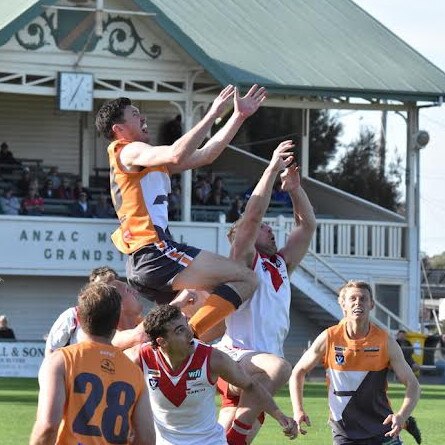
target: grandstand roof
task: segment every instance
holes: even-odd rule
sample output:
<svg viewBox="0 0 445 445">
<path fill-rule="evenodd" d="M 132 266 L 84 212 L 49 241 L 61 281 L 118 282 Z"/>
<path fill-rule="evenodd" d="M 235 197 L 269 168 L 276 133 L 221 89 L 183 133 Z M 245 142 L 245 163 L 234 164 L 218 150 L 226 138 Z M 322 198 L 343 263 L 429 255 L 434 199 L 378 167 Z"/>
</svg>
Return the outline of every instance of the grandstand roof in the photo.
<svg viewBox="0 0 445 445">
<path fill-rule="evenodd" d="M 267 87 L 270 93 L 289 94 L 303 96 L 381 98 L 405 101 L 440 101 L 445 94 L 445 73 L 438 68 L 350 0 L 232 0 L 133 0 L 132 4 L 147 12 L 156 13 L 154 20 L 221 84 L 232 83 L 244 88 L 256 81 Z M 0 18 L 0 45 L 6 42 L 13 34 L 42 12 L 42 6 L 58 3 L 54 0 L 16 0 L 12 2 L 2 2 Z"/>
</svg>

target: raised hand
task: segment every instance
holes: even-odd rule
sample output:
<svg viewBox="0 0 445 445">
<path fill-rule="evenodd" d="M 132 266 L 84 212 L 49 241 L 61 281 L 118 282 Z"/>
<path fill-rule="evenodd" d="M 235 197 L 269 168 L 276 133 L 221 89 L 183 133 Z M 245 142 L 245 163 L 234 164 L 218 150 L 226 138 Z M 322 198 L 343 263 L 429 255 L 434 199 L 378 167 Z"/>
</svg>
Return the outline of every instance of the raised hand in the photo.
<svg viewBox="0 0 445 445">
<path fill-rule="evenodd" d="M 287 140 L 280 143 L 273 153 L 270 163 L 269 162 L 270 167 L 277 171 L 281 171 L 285 169 L 292 163 L 293 159 L 293 152 L 292 150 L 294 146 L 293 142 L 291 140 Z"/>
<path fill-rule="evenodd" d="M 281 188 L 285 191 L 290 192 L 289 191 L 298 189 L 301 184 L 299 172 L 299 168 L 296 164 L 292 164 L 287 167 L 280 176 L 282 183 Z"/>
<path fill-rule="evenodd" d="M 223 89 L 213 102 L 210 109 L 210 113 L 215 115 L 217 117 L 221 115 L 225 109 L 228 103 L 234 94 L 235 89 L 233 85 L 228 85 Z"/>
<path fill-rule="evenodd" d="M 255 83 L 250 89 L 246 95 L 240 98 L 239 92 L 237 88 L 235 88 L 234 105 L 234 113 L 241 115 L 243 118 L 247 118 L 256 112 L 261 104 L 266 98 L 266 91 L 264 87 L 260 87 Z"/>
</svg>

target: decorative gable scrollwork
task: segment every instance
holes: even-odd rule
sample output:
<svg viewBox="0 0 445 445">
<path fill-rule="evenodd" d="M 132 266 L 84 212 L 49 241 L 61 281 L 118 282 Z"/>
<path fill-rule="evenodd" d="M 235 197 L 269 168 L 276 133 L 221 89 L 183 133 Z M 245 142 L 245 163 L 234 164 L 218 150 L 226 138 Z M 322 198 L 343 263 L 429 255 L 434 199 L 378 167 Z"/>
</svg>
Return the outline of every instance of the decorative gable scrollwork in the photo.
<svg viewBox="0 0 445 445">
<path fill-rule="evenodd" d="M 110 16 L 102 22 L 103 33 L 102 37 L 97 37 L 94 33 L 95 28 L 94 13 L 82 12 L 69 13 L 60 12 L 49 14 L 45 12 L 21 30 L 15 33 L 15 37 L 19 45 L 28 51 L 36 51 L 47 45 L 55 44 L 61 51 L 84 52 L 94 52 L 100 43 L 102 49 L 120 57 L 127 57 L 133 54 L 138 48 L 152 59 L 158 58 L 162 52 L 161 45 L 155 44 L 147 47 L 131 19 L 119 16 Z"/>
</svg>

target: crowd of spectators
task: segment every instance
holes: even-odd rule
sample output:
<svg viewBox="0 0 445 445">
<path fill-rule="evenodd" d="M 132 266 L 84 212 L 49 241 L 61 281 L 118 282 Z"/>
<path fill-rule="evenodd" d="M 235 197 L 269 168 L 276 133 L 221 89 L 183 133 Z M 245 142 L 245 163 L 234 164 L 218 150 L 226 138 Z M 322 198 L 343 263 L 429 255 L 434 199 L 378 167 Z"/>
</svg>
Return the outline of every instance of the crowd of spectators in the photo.
<svg viewBox="0 0 445 445">
<path fill-rule="evenodd" d="M 46 215 L 45 206 L 61 205 L 66 211 L 66 215 L 81 218 L 115 218 L 115 212 L 109 196 L 105 191 L 101 192 L 94 198 L 91 190 L 83 185 L 81 179 L 75 178 L 68 174 L 61 174 L 56 166 L 51 167 L 45 175 L 42 170 L 32 170 L 27 166 L 23 166 L 20 160 L 16 159 L 10 150 L 7 143 L 3 142 L 0 146 L 0 214 L 37 216 Z"/>
<path fill-rule="evenodd" d="M 75 178 L 71 175 L 60 173 L 57 166 L 50 167 L 46 174 L 23 165 L 20 160 L 15 158 L 7 143 L 3 142 L 0 146 L 0 214 L 38 216 L 48 214 L 55 214 L 49 211 L 45 212 L 45 203 L 49 209 L 56 203 L 63 205 L 66 210 L 62 215 L 80 218 L 116 218 L 115 212 L 111 202 L 110 195 L 104 190 L 96 192 L 94 197 L 91 190 L 84 186 L 80 178 Z M 210 172 L 204 173 L 194 173 L 192 188 L 192 205 L 196 207 L 206 206 L 209 212 L 213 211 L 224 212 L 228 222 L 236 221 L 243 212 L 244 206 L 254 187 L 249 189 L 242 195 L 231 194 L 225 186 L 223 178 Z M 169 196 L 169 218 L 173 221 L 181 220 L 181 188 L 180 175 L 172 175 L 172 190 Z M 289 195 L 281 190 L 279 181 L 274 187 L 271 203 L 275 205 L 291 207 Z M 168 135 L 175 138 L 180 137 L 180 119 L 178 117 L 168 122 Z"/>
</svg>

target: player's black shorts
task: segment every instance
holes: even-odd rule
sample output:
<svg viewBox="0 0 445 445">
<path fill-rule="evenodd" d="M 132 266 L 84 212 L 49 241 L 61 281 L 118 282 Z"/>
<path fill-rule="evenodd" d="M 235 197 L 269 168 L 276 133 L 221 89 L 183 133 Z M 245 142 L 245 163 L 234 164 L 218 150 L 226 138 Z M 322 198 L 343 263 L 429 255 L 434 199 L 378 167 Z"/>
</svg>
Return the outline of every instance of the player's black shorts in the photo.
<svg viewBox="0 0 445 445">
<path fill-rule="evenodd" d="M 159 304 L 166 304 L 173 300 L 177 292 L 172 290 L 172 282 L 174 277 L 189 265 L 201 250 L 197 248 L 183 244 L 177 243 L 171 240 L 165 240 L 160 242 L 147 245 L 133 253 L 128 257 L 126 269 L 127 277 L 129 284 L 133 287 L 144 297 Z"/>
<path fill-rule="evenodd" d="M 404 445 L 400 437 L 393 437 L 395 438 L 385 437 L 383 433 L 383 435 L 374 437 L 373 438 L 356 440 L 348 439 L 339 435 L 334 435 L 333 440 L 333 445 Z"/>
</svg>

